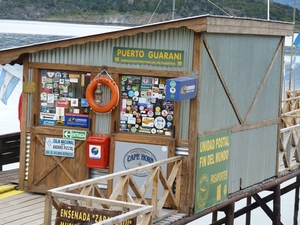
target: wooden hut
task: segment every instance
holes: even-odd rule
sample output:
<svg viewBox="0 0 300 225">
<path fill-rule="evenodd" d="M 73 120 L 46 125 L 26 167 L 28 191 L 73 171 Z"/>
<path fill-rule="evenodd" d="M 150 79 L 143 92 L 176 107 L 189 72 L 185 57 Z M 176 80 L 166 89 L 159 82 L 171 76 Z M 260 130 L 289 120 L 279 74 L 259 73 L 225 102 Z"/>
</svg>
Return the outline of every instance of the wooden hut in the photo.
<svg viewBox="0 0 300 225">
<path fill-rule="evenodd" d="M 277 153 L 279 148 L 280 113 L 284 47 L 285 36 L 293 35 L 293 24 L 287 23 L 243 18 L 223 17 L 206 15 L 152 24 L 100 34 L 73 38 L 0 51 L 0 64 L 17 62 L 23 64 L 25 81 L 23 85 L 23 114 L 21 140 L 20 173 L 19 185 L 22 190 L 43 193 L 49 189 L 88 179 L 93 174 L 101 174 L 112 173 L 157 161 L 177 155 L 185 155 L 182 176 L 180 211 L 191 214 L 199 212 L 226 200 L 228 195 L 278 175 Z M 113 187 L 113 182 L 106 187 L 109 192 Z M 144 174 L 135 174 L 142 178 Z"/>
</svg>

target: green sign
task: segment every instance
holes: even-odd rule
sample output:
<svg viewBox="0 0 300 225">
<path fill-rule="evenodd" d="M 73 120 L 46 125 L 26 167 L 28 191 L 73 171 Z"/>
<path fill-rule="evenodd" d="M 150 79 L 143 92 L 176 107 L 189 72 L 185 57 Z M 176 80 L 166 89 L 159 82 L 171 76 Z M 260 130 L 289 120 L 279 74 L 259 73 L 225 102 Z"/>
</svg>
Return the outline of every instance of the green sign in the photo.
<svg viewBox="0 0 300 225">
<path fill-rule="evenodd" d="M 183 67 L 184 54 L 184 51 L 169 50 L 151 49 L 129 48 L 114 47 L 113 50 L 113 62 L 119 63 L 140 64 L 159 66 Z"/>
<path fill-rule="evenodd" d="M 63 138 L 66 138 L 78 140 L 86 140 L 86 131 L 72 130 L 65 130 L 64 128 L 63 133 Z"/>
<path fill-rule="evenodd" d="M 196 177 L 196 185 L 195 208 L 195 214 L 205 209 L 227 200 L 228 194 L 229 159 L 230 145 L 231 131 L 228 131 L 220 133 L 202 137 L 199 138 L 198 143 Z"/>
</svg>

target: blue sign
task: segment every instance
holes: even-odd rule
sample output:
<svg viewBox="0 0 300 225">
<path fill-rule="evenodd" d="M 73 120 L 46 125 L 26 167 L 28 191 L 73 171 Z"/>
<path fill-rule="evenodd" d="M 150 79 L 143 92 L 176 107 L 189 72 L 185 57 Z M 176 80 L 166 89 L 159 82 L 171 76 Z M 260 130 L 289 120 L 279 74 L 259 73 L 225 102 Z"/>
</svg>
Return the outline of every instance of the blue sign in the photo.
<svg viewBox="0 0 300 225">
<path fill-rule="evenodd" d="M 166 100 L 179 101 L 195 98 L 197 94 L 197 80 L 196 78 L 186 77 L 181 77 L 179 78 L 167 79 L 166 88 Z"/>
<path fill-rule="evenodd" d="M 88 128 L 89 126 L 89 117 L 88 115 L 78 114 L 74 114 L 66 113 L 65 118 L 64 125 L 66 126 L 79 127 Z"/>
</svg>

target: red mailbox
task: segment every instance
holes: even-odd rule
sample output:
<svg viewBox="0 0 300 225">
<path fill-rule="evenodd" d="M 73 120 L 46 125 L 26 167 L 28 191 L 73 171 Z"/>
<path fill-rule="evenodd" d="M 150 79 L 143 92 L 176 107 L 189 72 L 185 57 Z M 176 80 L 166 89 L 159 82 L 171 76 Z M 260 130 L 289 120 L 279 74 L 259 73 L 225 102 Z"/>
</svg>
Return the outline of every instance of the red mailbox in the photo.
<svg viewBox="0 0 300 225">
<path fill-rule="evenodd" d="M 91 136 L 87 139 L 86 144 L 86 166 L 90 168 L 107 168 L 108 165 L 109 153 L 110 138 L 105 136 Z"/>
</svg>

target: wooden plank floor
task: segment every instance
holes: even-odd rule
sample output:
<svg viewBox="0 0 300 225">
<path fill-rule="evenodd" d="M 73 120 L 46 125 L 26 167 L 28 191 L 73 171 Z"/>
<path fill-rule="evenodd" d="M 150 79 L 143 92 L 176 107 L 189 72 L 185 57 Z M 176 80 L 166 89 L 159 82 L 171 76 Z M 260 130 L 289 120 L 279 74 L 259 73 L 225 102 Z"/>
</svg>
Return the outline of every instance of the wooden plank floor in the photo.
<svg viewBox="0 0 300 225">
<path fill-rule="evenodd" d="M 0 225 L 43 225 L 44 219 L 44 213 L 45 195 L 43 194 L 26 192 L 22 192 L 8 197 L 1 198 L 1 192 L 0 195 Z M 18 185 L 19 169 L 4 171 L 0 171 L 0 186 L 7 185 L 15 185 L 15 188 L 18 189 Z M 155 223 L 155 225 L 166 225 L 176 221 L 183 217 L 188 216 L 185 214 L 176 214 Z M 56 213 L 56 209 L 52 206 L 52 221 L 51 225 L 55 225 Z M 10 193 L 11 192 L 6 192 L 8 193 L 3 193 L 3 195 Z"/>
<path fill-rule="evenodd" d="M 15 169 L 11 170 L 5 171 L 0 171 L 0 185 L 13 184 L 18 184 L 19 173 L 19 169 Z"/>
<path fill-rule="evenodd" d="M 42 225 L 44 220 L 44 212 L 45 196 L 42 194 L 31 193 L 27 192 L 23 192 L 9 197 L 0 198 L 0 225 Z M 19 170 L 15 168 L 15 170 L 4 171 L 0 171 L 0 186 L 7 185 L 15 185 L 17 189 L 18 184 Z M 53 214 L 52 218 L 53 220 L 52 224 L 56 223 L 55 222 L 55 217 L 56 211 L 53 207 Z"/>
</svg>

